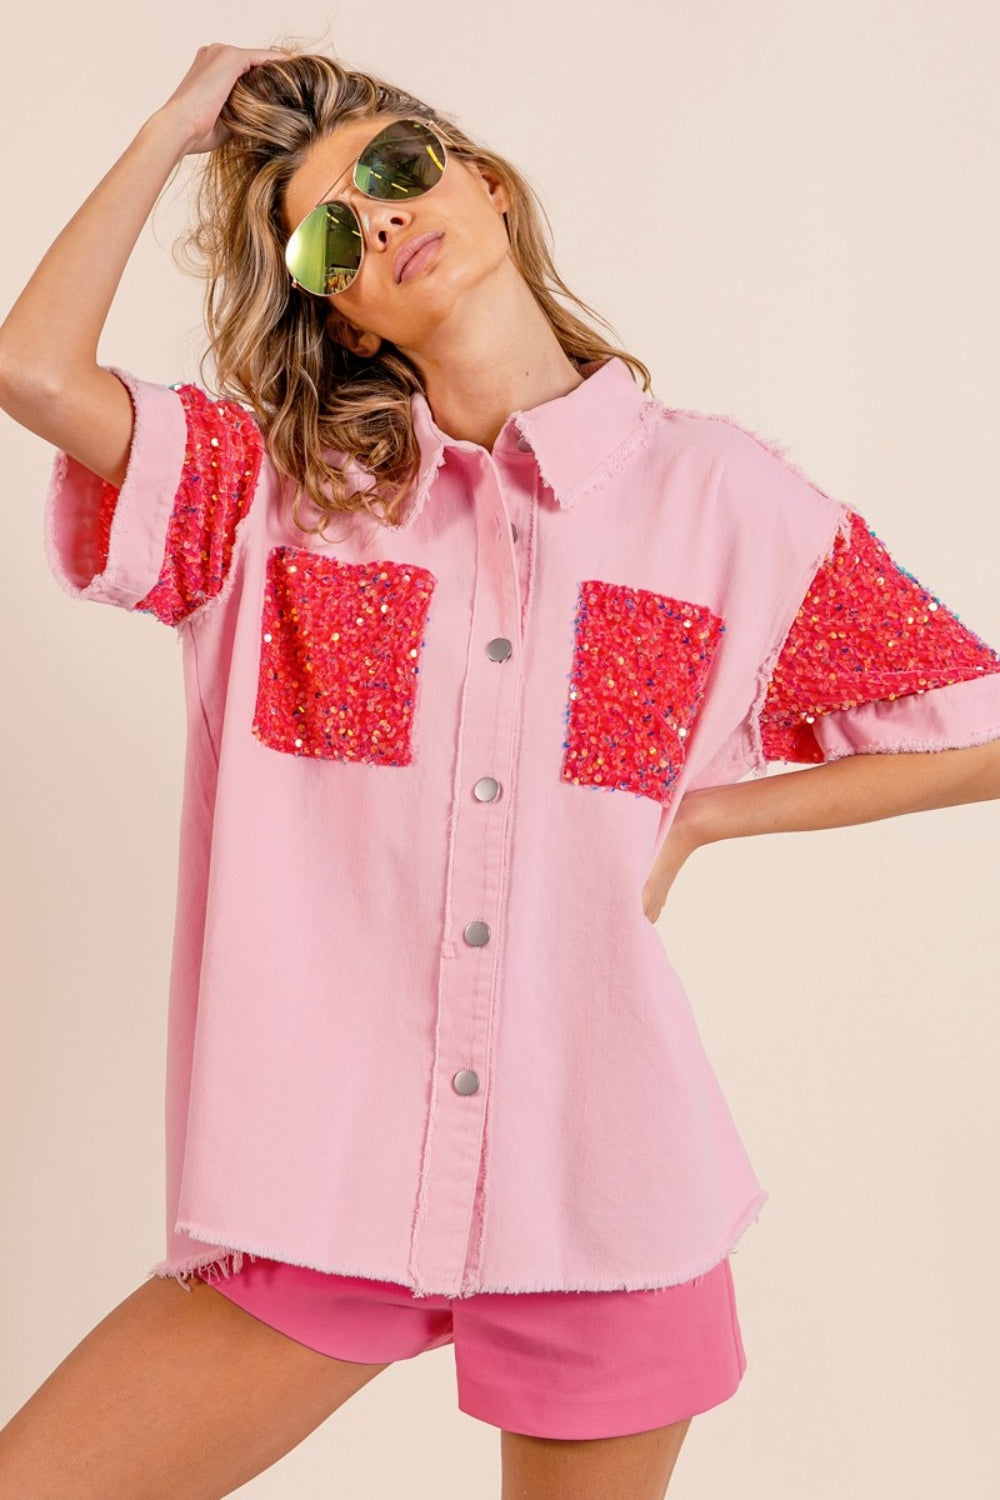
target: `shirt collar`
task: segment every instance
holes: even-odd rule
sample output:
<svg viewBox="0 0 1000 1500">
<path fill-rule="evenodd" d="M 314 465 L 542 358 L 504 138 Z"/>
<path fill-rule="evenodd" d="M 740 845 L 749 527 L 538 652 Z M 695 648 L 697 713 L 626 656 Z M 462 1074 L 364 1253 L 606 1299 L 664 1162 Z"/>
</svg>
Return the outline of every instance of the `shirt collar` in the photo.
<svg viewBox="0 0 1000 1500">
<path fill-rule="evenodd" d="M 495 440 L 493 452 L 520 451 L 519 440 L 525 440 L 534 456 L 542 481 L 549 487 L 560 509 L 568 509 L 612 472 L 653 426 L 649 419 L 657 404 L 634 380 L 629 366 L 617 355 L 581 365 L 582 383 L 568 393 L 510 415 Z M 483 452 L 481 445 L 451 437 L 437 425 L 423 391 L 411 393 L 412 422 L 420 450 L 420 466 L 412 497 L 397 529 L 406 530 L 420 513 L 435 477 L 449 448 Z"/>
</svg>

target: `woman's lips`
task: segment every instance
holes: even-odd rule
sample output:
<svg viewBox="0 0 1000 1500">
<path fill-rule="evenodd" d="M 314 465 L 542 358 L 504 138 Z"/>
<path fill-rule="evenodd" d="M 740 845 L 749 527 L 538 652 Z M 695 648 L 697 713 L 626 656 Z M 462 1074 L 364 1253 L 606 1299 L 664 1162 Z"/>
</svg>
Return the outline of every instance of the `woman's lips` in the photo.
<svg viewBox="0 0 1000 1500">
<path fill-rule="evenodd" d="M 428 241 L 405 261 L 400 277 L 400 282 L 407 280 L 420 272 L 426 264 L 433 259 L 444 235 L 440 233 Z"/>
</svg>

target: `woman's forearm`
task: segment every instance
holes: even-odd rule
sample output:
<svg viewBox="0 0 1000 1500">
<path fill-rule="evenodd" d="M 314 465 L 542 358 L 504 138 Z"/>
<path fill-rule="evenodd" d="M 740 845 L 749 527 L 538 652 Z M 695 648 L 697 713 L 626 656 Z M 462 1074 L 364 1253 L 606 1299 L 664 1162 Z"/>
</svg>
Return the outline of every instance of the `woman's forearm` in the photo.
<svg viewBox="0 0 1000 1500">
<path fill-rule="evenodd" d="M 145 121 L 128 147 L 53 241 L 0 327 L 0 381 L 10 389 L 42 386 L 54 393 L 72 381 L 76 372 L 96 365 L 98 343 L 123 271 L 152 208 L 170 175 L 187 150 L 191 131 L 182 117 L 164 107 Z"/>
<path fill-rule="evenodd" d="M 850 825 L 913 812 L 1000 797 L 1000 743 L 1000 738 L 977 746 L 939 751 L 859 754 L 802 770 L 746 782 L 692 791 L 683 797 L 675 818 L 683 826 L 683 836 L 696 845 L 723 839 L 772 832 L 806 831 Z"/>
</svg>

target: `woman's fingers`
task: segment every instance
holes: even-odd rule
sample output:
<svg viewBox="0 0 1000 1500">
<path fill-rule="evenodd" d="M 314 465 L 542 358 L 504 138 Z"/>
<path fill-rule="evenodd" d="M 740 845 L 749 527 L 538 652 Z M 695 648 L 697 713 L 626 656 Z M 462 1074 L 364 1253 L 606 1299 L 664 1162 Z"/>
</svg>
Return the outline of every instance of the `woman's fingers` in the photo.
<svg viewBox="0 0 1000 1500">
<path fill-rule="evenodd" d="M 212 43 L 199 48 L 186 74 L 162 107 L 161 112 L 183 119 L 189 139 L 186 155 L 213 150 L 227 139 L 229 133 L 218 121 L 219 114 L 237 80 L 253 67 L 285 58 L 290 54 L 284 49 L 247 49 L 220 43 Z"/>
</svg>

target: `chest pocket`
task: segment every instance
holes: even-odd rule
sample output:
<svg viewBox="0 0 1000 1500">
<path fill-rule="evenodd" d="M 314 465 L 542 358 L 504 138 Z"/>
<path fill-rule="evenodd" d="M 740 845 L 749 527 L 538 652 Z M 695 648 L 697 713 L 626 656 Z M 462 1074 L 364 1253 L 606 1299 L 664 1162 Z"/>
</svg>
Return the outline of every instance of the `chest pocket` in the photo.
<svg viewBox="0 0 1000 1500">
<path fill-rule="evenodd" d="M 564 711 L 565 733 L 560 779 L 577 785 L 629 791 L 667 805 L 682 766 L 714 655 L 726 627 L 721 617 L 705 606 L 647 590 L 596 580 L 580 583 L 574 625 L 574 648 L 568 700 Z"/>
<path fill-rule="evenodd" d="M 258 683 L 252 733 L 264 746 L 295 755 L 400 766 L 411 763 L 414 714 L 423 633 L 436 580 L 426 568 L 390 561 L 352 563 L 288 546 L 277 546 L 268 554 L 262 612 Z"/>
</svg>

